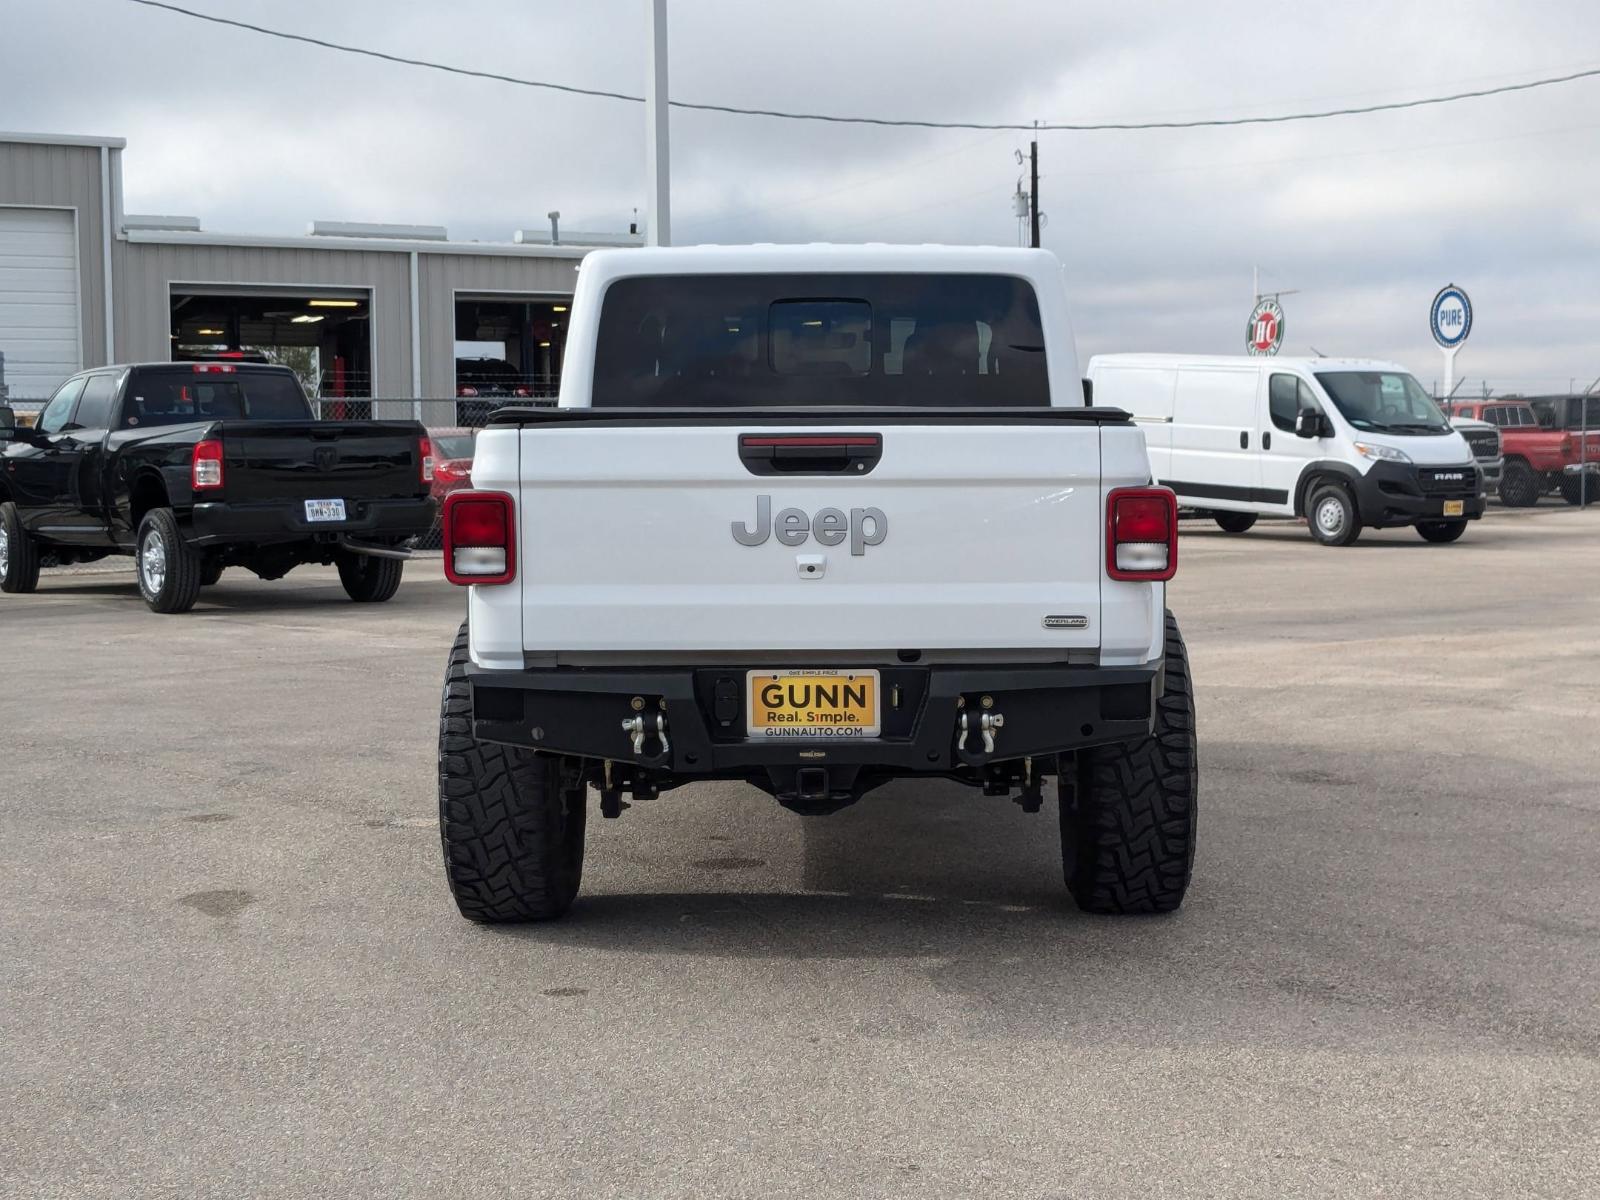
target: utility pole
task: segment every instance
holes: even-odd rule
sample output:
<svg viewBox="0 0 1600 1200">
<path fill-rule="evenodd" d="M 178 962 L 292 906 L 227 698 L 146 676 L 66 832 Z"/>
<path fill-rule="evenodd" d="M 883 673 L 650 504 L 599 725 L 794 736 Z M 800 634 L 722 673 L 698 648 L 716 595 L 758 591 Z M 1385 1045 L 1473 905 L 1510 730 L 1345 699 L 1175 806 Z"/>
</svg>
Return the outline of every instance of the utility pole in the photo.
<svg viewBox="0 0 1600 1200">
<path fill-rule="evenodd" d="M 649 28 L 651 43 L 648 55 L 647 85 L 645 98 L 647 195 L 646 220 L 646 243 L 652 246 L 670 246 L 668 52 L 666 0 L 643 0 L 649 10 Z"/>
<path fill-rule="evenodd" d="M 1041 244 L 1038 160 L 1038 143 L 1036 138 L 1030 142 L 1030 192 L 1031 246 L 1038 249 Z"/>
</svg>

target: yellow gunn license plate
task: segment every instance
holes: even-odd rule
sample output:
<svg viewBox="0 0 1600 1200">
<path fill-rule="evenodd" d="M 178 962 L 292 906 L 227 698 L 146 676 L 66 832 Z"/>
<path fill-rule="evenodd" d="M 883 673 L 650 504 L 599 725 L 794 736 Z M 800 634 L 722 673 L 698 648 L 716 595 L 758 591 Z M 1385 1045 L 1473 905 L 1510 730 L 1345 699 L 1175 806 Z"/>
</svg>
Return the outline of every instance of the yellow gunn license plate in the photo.
<svg viewBox="0 0 1600 1200">
<path fill-rule="evenodd" d="M 1443 505 L 1443 516 L 1450 517 L 1464 515 L 1464 501 L 1460 500 L 1446 500 Z"/>
<path fill-rule="evenodd" d="M 749 671 L 747 678 L 748 735 L 753 738 L 870 738 L 879 736 L 879 673 L 875 670 Z"/>
</svg>

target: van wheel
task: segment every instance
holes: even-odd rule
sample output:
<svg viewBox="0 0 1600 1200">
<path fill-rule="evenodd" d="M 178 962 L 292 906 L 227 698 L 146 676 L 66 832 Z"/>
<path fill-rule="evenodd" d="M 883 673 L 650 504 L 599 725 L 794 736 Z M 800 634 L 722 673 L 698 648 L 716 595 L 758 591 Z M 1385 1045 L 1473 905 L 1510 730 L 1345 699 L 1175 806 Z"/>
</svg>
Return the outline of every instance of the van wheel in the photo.
<svg viewBox="0 0 1600 1200">
<path fill-rule="evenodd" d="M 1524 462 L 1514 460 L 1506 463 L 1497 493 L 1503 505 L 1510 507 L 1527 507 L 1536 505 L 1540 494 L 1539 480 L 1531 468 Z"/>
<path fill-rule="evenodd" d="M 1464 533 L 1468 523 L 1464 521 L 1424 521 L 1416 523 L 1416 530 L 1423 539 L 1432 543 L 1447 543 L 1457 541 Z"/>
<path fill-rule="evenodd" d="M 1569 476 L 1563 475 L 1559 484 L 1560 494 L 1569 505 L 1578 506 L 1595 503 L 1600 497 L 1600 477 L 1587 480 L 1587 496 L 1584 491 L 1584 479 L 1579 476 Z"/>
<path fill-rule="evenodd" d="M 24 530 L 15 504 L 8 502 L 0 505 L 0 591 L 15 594 L 31 593 L 36 590 L 40 573 L 41 562 L 37 544 Z"/>
<path fill-rule="evenodd" d="M 1257 522 L 1257 515 L 1248 513 L 1224 512 L 1214 512 L 1212 516 L 1222 531 L 1231 534 L 1241 534 L 1249 530 Z"/>
<path fill-rule="evenodd" d="M 174 614 L 190 611 L 197 600 L 201 586 L 203 563 L 200 553 L 185 541 L 174 513 L 168 507 L 148 511 L 140 524 L 136 542 L 135 561 L 139 590 L 148 607 L 157 613 Z"/>
<path fill-rule="evenodd" d="M 368 555 L 345 553 L 338 557 L 337 564 L 340 580 L 350 599 L 359 603 L 379 603 L 389 601 L 397 591 L 403 575 L 404 560 Z"/>
<path fill-rule="evenodd" d="M 1153 735 L 1130 744 L 1095 748 L 1078 753 L 1076 786 L 1063 791 L 1060 814 L 1064 876 L 1070 893 L 1080 910 L 1098 914 L 1170 913 L 1181 905 L 1191 878 L 1197 831 L 1198 762 L 1194 706 L 1185 644 L 1172 613 L 1165 616 L 1165 688 L 1156 705 Z"/>
<path fill-rule="evenodd" d="M 1330 546 L 1348 546 L 1357 540 L 1361 531 L 1359 516 L 1352 496 L 1341 483 L 1320 483 L 1314 486 L 1306 509 L 1311 535 L 1322 544 Z"/>
<path fill-rule="evenodd" d="M 468 660 L 467 625 L 463 622 L 450 654 L 442 700 L 438 762 L 441 837 L 447 882 L 462 916 L 480 923 L 552 920 L 563 915 L 572 904 L 580 885 L 584 852 L 587 789 L 564 778 L 558 758 L 519 748 L 479 742 L 472 736 L 470 690 L 464 673 Z"/>
</svg>

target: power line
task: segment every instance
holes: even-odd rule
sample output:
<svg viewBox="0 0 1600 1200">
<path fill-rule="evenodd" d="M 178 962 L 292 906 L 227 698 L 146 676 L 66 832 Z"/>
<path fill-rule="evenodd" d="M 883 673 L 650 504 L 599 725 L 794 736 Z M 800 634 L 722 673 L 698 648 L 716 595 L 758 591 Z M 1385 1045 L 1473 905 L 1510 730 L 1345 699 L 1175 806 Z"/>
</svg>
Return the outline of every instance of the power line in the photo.
<svg viewBox="0 0 1600 1200">
<path fill-rule="evenodd" d="M 1169 121 L 1077 123 L 1028 123 L 941 121 L 813 113 L 672 100 L 669 106 L 686 110 L 790 120 L 900 128 L 953 129 L 984 131 L 1048 131 L 1071 132 L 1168 130 L 1276 124 L 1413 109 L 1542 88 L 1600 76 L 1600 67 L 1526 81 L 1423 98 L 1358 106 L 1260 116 Z M 623 92 L 528 79 L 419 59 L 332 41 L 196 11 L 159 0 L 129 0 L 135 4 L 262 35 L 395 63 L 458 75 L 583 96 L 642 104 L 644 97 Z"/>
</svg>

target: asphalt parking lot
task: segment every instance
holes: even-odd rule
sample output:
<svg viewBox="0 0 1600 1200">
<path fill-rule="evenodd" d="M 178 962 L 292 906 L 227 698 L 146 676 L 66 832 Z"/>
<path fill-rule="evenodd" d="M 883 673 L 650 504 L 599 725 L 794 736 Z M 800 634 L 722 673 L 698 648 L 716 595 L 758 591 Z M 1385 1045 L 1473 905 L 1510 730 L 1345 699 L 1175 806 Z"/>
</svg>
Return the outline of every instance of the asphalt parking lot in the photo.
<svg viewBox="0 0 1600 1200">
<path fill-rule="evenodd" d="M 234 570 L 186 617 L 148 614 L 125 570 L 49 573 L 38 595 L 0 598 L 4 787 L 0 789 L 0 1194 L 8 1196 L 557 1196 L 1478 1197 L 1595 1195 L 1600 1173 L 1600 513 L 1547 508 L 1494 514 L 1447 547 L 1396 530 L 1328 551 L 1288 524 L 1233 537 L 1187 526 L 1173 599 L 1194 657 L 1202 749 L 1201 842 L 1189 904 L 1174 918 L 1081 917 L 1060 887 L 1053 800 L 1039 816 L 950 785 L 889 787 L 833 818 L 798 818 L 739 785 L 684 790 L 604 822 L 593 804 L 584 891 L 569 920 L 554 926 L 485 930 L 458 918 L 442 883 L 433 780 L 438 687 L 463 600 L 426 563 L 382 609 L 349 605 L 330 571 L 310 569 L 269 585 Z"/>
</svg>

